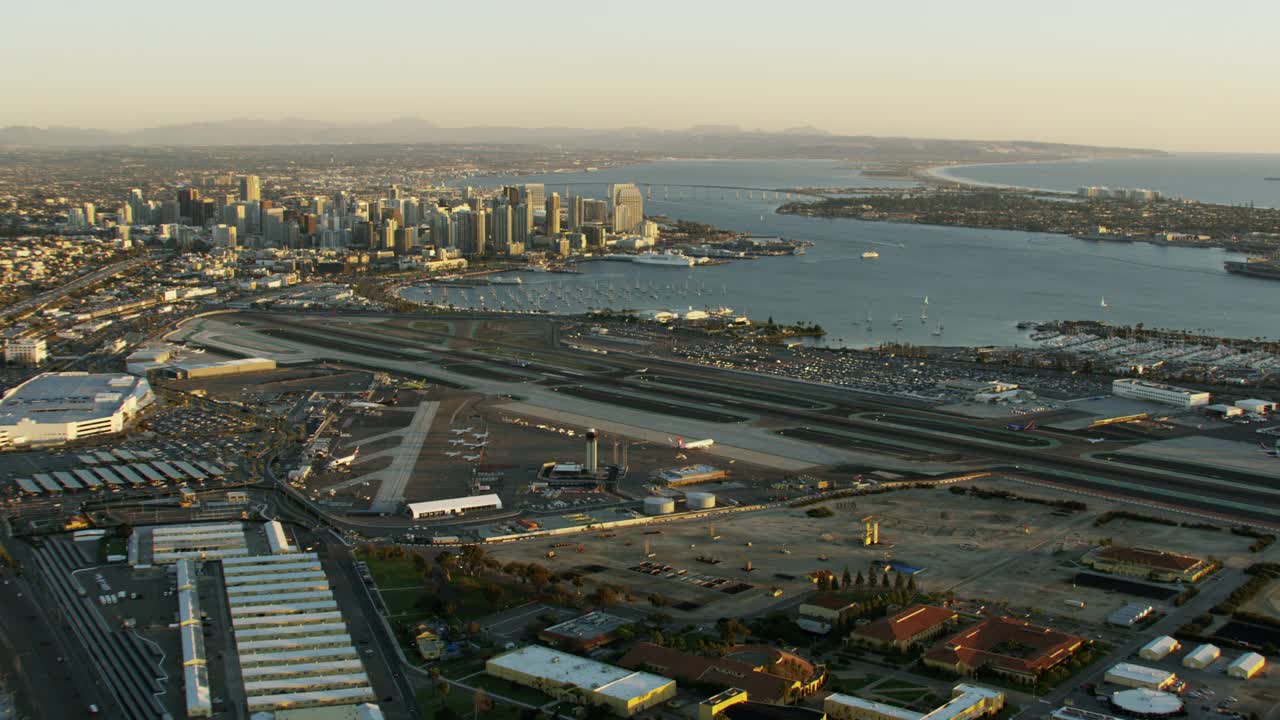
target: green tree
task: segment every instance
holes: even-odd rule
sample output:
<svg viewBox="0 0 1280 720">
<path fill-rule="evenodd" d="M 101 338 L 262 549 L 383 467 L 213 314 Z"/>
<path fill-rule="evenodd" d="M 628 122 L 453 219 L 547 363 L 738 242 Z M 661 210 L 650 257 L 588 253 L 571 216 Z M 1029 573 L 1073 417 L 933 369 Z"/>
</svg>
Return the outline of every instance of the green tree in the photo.
<svg viewBox="0 0 1280 720">
<path fill-rule="evenodd" d="M 854 583 L 855 583 L 855 587 L 860 588 L 865 585 L 865 581 L 863 575 L 860 570 L 856 575 Z"/>
<path fill-rule="evenodd" d="M 843 571 L 842 580 L 842 584 L 845 589 L 849 588 L 851 584 L 852 580 L 850 570 L 846 565 Z"/>
</svg>

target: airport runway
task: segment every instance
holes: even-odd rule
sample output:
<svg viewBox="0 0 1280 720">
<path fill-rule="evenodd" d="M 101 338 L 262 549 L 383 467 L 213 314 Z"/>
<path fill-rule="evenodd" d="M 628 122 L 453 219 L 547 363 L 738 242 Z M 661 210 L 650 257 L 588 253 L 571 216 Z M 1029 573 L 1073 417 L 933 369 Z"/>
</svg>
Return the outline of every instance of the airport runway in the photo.
<svg viewBox="0 0 1280 720">
<path fill-rule="evenodd" d="M 410 423 L 401 433 L 402 443 L 394 449 L 395 453 L 391 466 L 361 478 L 362 481 L 378 480 L 380 484 L 371 506 L 372 510 L 380 512 L 397 512 L 405 500 L 405 490 L 435 417 L 439 402 L 425 401 L 420 403 Z"/>
<path fill-rule="evenodd" d="M 615 368 L 609 373 L 569 372 L 562 368 L 532 362 L 525 369 L 541 370 L 554 377 L 547 383 L 605 388 L 638 395 L 640 388 L 626 379 L 647 369 L 668 379 L 694 379 L 687 390 L 665 386 L 661 396 L 716 404 L 719 408 L 826 430 L 849 430 L 890 443 L 896 439 L 922 443 L 941 452 L 986 459 L 993 464 L 1015 468 L 1049 468 L 1064 473 L 1056 480 L 1149 501 L 1173 502 L 1191 509 L 1210 510 L 1244 520 L 1280 524 L 1280 505 L 1269 491 L 1272 484 L 1263 478 L 1235 478 L 1227 485 L 1211 484 L 1153 468 L 1134 468 L 1081 456 L 1098 446 L 1057 436 L 1048 448 L 1015 445 L 1021 437 L 1004 444 L 988 424 L 977 436 L 936 430 L 937 422 L 959 427 L 962 421 L 955 416 L 931 412 L 923 402 L 879 396 L 842 388 L 700 366 L 664 359 L 632 356 L 617 352 L 591 360 Z M 480 353 L 457 350 L 438 350 L 439 363 L 379 360 L 391 370 L 444 377 L 490 395 L 521 395 L 529 404 L 595 417 L 616 416 L 616 405 L 573 397 L 581 406 L 566 405 L 569 398 L 563 393 L 550 393 L 546 383 L 514 383 L 452 373 L 439 367 L 447 363 L 497 362 Z M 654 415 L 653 419 L 688 437 L 715 437 L 729 426 Z M 286 353 L 296 356 L 308 349 L 317 356 L 333 357 L 336 353 L 323 340 L 328 330 L 309 326 L 305 346 L 295 334 Z M 760 393 L 782 393 L 831 406 L 821 410 L 785 407 L 751 398 Z M 270 325 L 291 325 L 284 315 L 251 313 L 245 319 Z M 805 442 L 818 455 L 833 458 L 848 454 L 834 447 Z M 853 415 L 888 410 L 894 415 L 892 424 Z M 701 389 L 709 382 L 722 388 L 717 394 Z M 539 353 L 550 362 L 565 351 Z M 896 459 L 883 455 L 883 466 L 892 468 Z M 735 396 L 734 388 L 745 388 L 753 392 Z M 375 344 L 371 339 L 361 338 L 359 344 Z M 485 345 L 502 346 L 502 342 L 484 341 Z M 919 427 L 911 424 L 913 417 L 922 421 Z"/>
</svg>

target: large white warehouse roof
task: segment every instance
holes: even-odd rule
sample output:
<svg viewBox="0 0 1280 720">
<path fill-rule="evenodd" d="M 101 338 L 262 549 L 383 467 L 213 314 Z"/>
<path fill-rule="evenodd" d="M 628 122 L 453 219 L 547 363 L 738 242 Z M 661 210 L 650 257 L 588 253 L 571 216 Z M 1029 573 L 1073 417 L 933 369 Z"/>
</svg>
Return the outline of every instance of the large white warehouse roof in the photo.
<svg viewBox="0 0 1280 720">
<path fill-rule="evenodd" d="M 530 645 L 492 658 L 488 661 L 489 665 L 540 678 L 551 683 L 570 685 L 605 696 L 625 700 L 646 695 L 674 682 L 670 679 L 649 673 L 634 671 L 610 665 L 538 645 Z"/>
</svg>

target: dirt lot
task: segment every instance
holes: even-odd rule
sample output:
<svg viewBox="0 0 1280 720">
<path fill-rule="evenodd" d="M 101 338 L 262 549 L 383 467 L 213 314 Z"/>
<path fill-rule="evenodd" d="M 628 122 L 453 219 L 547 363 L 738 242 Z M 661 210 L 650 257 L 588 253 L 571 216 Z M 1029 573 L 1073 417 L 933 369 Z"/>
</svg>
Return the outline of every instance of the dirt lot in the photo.
<svg viewBox="0 0 1280 720">
<path fill-rule="evenodd" d="M 724 516 L 714 521 L 669 522 L 660 525 L 615 530 L 615 537 L 581 536 L 584 551 L 557 552 L 556 559 L 545 559 L 550 541 L 542 540 L 494 547 L 493 552 L 504 559 L 543 562 L 560 572 L 591 565 L 599 568 L 586 579 L 630 586 L 640 609 L 652 609 L 645 597 L 656 592 L 676 603 L 688 601 L 702 605 L 690 617 L 714 618 L 755 613 L 775 603 L 783 605 L 810 586 L 804 574 L 822 569 L 866 573 L 872 564 L 887 561 L 918 568 L 917 582 L 925 591 L 954 591 L 960 599 L 988 605 L 1009 605 L 1010 612 L 1034 609 L 1086 625 L 1099 624 L 1108 613 L 1135 598 L 1103 590 L 1072 586 L 1069 579 L 1081 569 L 1076 562 L 1099 538 L 1110 537 L 1115 544 L 1143 545 L 1218 557 L 1232 564 L 1249 562 L 1246 539 L 1223 532 L 1174 528 L 1129 521 L 1115 521 L 1096 529 L 1092 520 L 1111 506 L 1090 507 L 1086 512 L 1062 514 L 1051 507 L 1017 501 L 956 495 L 945 489 L 918 489 L 826 502 L 835 515 L 827 518 L 810 518 L 804 509 L 783 508 Z M 650 561 L 681 570 L 753 584 L 753 589 L 732 596 L 664 575 L 647 575 L 630 569 L 646 559 L 646 542 Z M 880 519 L 880 546 L 861 546 L 862 518 L 868 514 Z M 1031 496 L 1047 497 L 1049 492 L 1010 481 L 982 481 L 982 487 L 1000 488 Z M 1067 608 L 1065 600 L 1084 600 L 1085 609 Z M 720 560 L 714 566 L 697 560 L 700 555 Z M 769 590 L 779 586 L 784 594 L 775 600 Z M 749 560 L 755 570 L 743 570 Z"/>
</svg>

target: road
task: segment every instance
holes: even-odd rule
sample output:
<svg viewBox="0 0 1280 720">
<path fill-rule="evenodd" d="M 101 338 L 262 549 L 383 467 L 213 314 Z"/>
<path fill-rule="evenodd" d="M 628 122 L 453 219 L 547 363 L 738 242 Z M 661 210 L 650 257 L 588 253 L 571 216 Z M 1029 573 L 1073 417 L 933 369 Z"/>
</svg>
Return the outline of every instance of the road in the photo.
<svg viewBox="0 0 1280 720">
<path fill-rule="evenodd" d="M 126 272 L 149 261 L 146 256 L 123 261 L 101 268 L 74 280 L 64 285 L 18 302 L 0 310 L 0 319 L 7 319 L 11 317 L 20 317 L 35 311 L 69 294 L 96 284 L 116 275 Z"/>
<path fill-rule="evenodd" d="M 51 621 L 48 608 L 53 606 L 51 601 L 46 601 L 27 579 L 3 568 L 0 572 L 0 661 L 0 674 L 4 674 L 24 717 L 51 717 L 64 718 L 82 717 L 90 704 L 96 704 L 108 717 L 117 711 L 112 694 L 103 687 L 82 647 Z M 13 551 L 15 543 L 10 541 L 7 545 Z"/>
<path fill-rule="evenodd" d="M 1132 632 L 1128 639 L 1114 644 L 1107 656 L 1094 662 L 1089 668 L 1040 698 L 1040 702 L 1054 708 L 1061 706 L 1068 697 L 1077 692 L 1080 685 L 1090 683 L 1101 685 L 1106 671 L 1118 662 L 1131 661 L 1139 649 L 1156 637 L 1163 635 L 1173 635 L 1177 628 L 1223 601 L 1229 594 L 1243 582 L 1244 574 L 1238 570 L 1224 568 L 1199 585 L 1201 593 L 1181 607 L 1171 607 L 1167 615 L 1140 632 Z M 1045 709 L 1029 703 L 1014 719 L 1034 717 Z"/>
<path fill-rule="evenodd" d="M 372 646 L 374 653 L 364 653 L 361 658 L 379 697 L 378 702 L 388 720 L 419 720 L 421 713 L 412 684 L 407 679 L 400 649 L 374 602 L 372 596 L 355 568 L 350 548 L 335 539 L 331 532 L 322 531 L 306 534 L 306 541 L 321 554 L 321 561 L 336 596 L 340 598 L 348 628 L 359 649 L 366 650 Z"/>
</svg>

